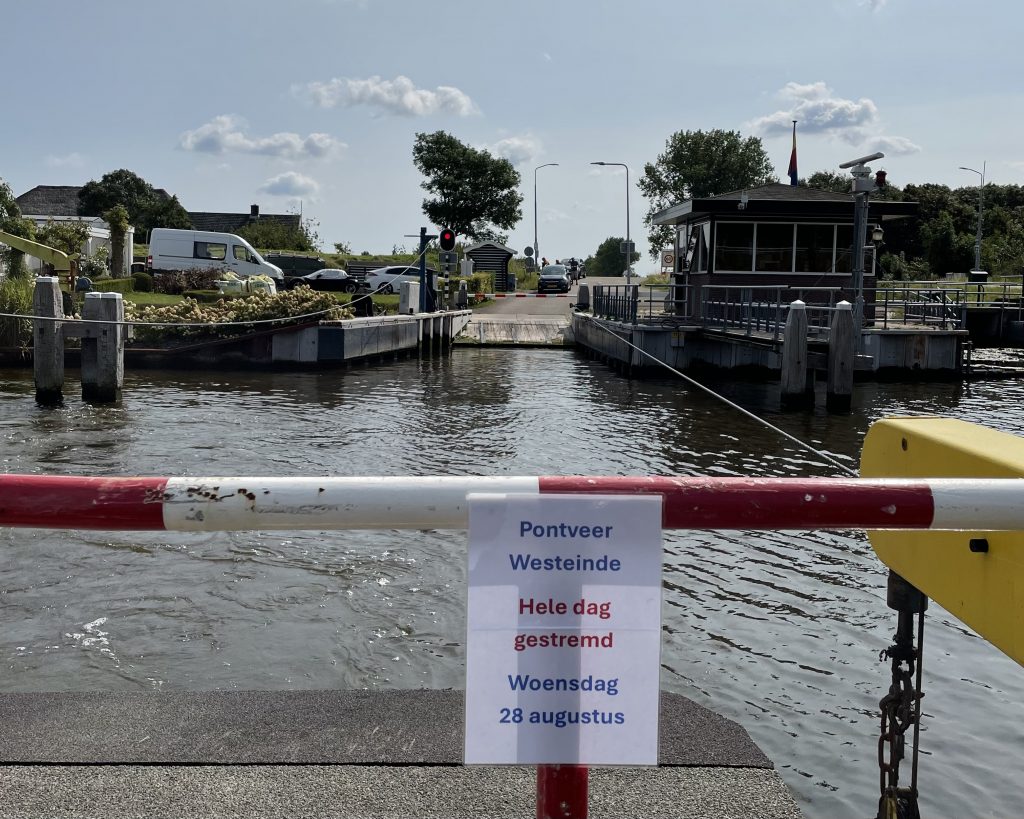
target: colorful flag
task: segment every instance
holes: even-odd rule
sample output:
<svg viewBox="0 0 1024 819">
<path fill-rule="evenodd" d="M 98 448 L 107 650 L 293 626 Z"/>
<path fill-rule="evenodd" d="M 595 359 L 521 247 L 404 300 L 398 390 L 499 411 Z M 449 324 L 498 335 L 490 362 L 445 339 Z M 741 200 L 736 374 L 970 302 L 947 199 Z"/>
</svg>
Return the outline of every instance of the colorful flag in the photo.
<svg viewBox="0 0 1024 819">
<path fill-rule="evenodd" d="M 796 127 L 797 121 L 793 121 L 793 133 L 792 150 L 789 164 L 788 173 L 790 179 L 790 183 L 793 187 L 798 185 L 797 159 L 796 142 Z"/>
</svg>

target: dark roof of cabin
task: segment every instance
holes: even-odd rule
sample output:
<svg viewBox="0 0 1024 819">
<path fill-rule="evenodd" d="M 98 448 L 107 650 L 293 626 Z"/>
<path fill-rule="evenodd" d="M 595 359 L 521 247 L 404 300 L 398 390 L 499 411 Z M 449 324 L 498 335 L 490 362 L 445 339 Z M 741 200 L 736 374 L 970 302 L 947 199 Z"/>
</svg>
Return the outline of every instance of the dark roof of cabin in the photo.
<svg viewBox="0 0 1024 819">
<path fill-rule="evenodd" d="M 81 186 L 56 186 L 40 185 L 17 197 L 16 201 L 23 215 L 50 216 L 78 216 L 78 196 Z"/>
<path fill-rule="evenodd" d="M 852 221 L 855 196 L 851 193 L 844 193 L 778 183 L 734 191 L 710 197 L 695 198 L 667 208 L 654 215 L 651 222 L 658 225 L 680 225 L 714 216 L 748 221 L 757 216 L 769 216 L 777 218 L 836 218 Z M 873 199 L 869 198 L 870 218 L 876 221 L 917 215 L 917 202 L 907 202 Z"/>
</svg>

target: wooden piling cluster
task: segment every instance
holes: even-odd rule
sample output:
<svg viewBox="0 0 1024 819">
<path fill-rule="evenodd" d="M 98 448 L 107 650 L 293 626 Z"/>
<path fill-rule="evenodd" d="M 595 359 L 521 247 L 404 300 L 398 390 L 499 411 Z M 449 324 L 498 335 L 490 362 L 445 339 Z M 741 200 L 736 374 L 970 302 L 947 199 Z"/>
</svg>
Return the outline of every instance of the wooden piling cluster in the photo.
<svg viewBox="0 0 1024 819">
<path fill-rule="evenodd" d="M 34 376 L 37 401 L 44 404 L 58 404 L 63 398 L 64 366 L 64 339 L 72 337 L 82 338 L 81 363 L 82 397 L 87 401 L 100 403 L 118 401 L 123 387 L 125 341 L 130 335 L 129 329 L 124 323 L 124 305 L 121 293 L 87 293 L 84 300 L 83 323 L 64 321 L 63 297 L 57 277 L 37 277 L 33 297 L 34 313 L 38 318 L 33 321 L 34 351 Z"/>
<path fill-rule="evenodd" d="M 810 366 L 810 356 L 808 350 L 808 322 L 805 302 L 798 300 L 791 303 L 784 332 L 781 356 L 781 403 L 784 408 L 800 408 L 814 405 L 814 368 Z M 857 335 L 854 326 L 852 306 L 848 301 L 840 301 L 833 313 L 829 331 L 827 361 L 826 409 L 831 412 L 848 412 L 851 406 Z"/>
</svg>

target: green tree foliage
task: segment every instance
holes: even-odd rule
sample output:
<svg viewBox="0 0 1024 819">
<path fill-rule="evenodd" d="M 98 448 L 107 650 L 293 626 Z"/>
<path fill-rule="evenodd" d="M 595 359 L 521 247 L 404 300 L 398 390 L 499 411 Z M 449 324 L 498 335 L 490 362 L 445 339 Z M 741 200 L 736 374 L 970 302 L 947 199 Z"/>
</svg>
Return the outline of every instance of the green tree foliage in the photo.
<svg viewBox="0 0 1024 819">
<path fill-rule="evenodd" d="M 81 257 L 83 247 L 89 238 L 89 228 L 86 223 L 78 220 L 56 221 L 50 218 L 46 224 L 36 231 L 36 240 L 43 244 L 63 252 L 76 261 Z"/>
<path fill-rule="evenodd" d="M 593 256 L 585 260 L 586 272 L 588 276 L 608 277 L 623 276 L 626 268 L 625 256 L 621 251 L 621 244 L 625 241 L 624 237 L 610 237 L 599 245 Z M 634 251 L 632 255 L 633 264 L 640 259 L 640 252 Z"/>
<path fill-rule="evenodd" d="M 759 138 L 751 137 L 743 138 L 739 132 L 715 129 L 708 131 L 679 131 L 668 138 L 665 150 L 653 163 L 647 163 L 638 186 L 650 204 L 644 222 L 647 226 L 652 258 L 657 258 L 660 249 L 673 246 L 674 230 L 671 226 L 653 226 L 652 219 L 657 212 L 690 198 L 713 196 L 777 181 L 774 168 Z"/>
<path fill-rule="evenodd" d="M 318 251 L 319 237 L 316 229 L 317 224 L 311 220 L 300 221 L 297 227 L 274 219 L 261 218 L 236 231 L 237 235 L 247 240 L 253 247 L 266 250 L 291 250 L 307 252 Z"/>
<path fill-rule="evenodd" d="M 844 174 L 827 170 L 817 171 L 801 182 L 810 188 L 829 191 L 839 193 L 851 193 L 852 177 Z"/>
<path fill-rule="evenodd" d="M 34 237 L 34 222 L 23 218 L 15 197 L 10 186 L 0 177 L 0 229 L 13 235 L 30 239 Z M 0 253 L 0 259 L 7 271 L 8 278 L 16 279 L 28 278 L 28 270 L 24 261 L 24 252 L 3 245 L 4 249 Z"/>
<path fill-rule="evenodd" d="M 144 236 L 154 227 L 181 228 L 192 228 L 190 218 L 175 196 L 168 197 L 156 191 L 151 184 L 126 168 L 106 173 L 99 181 L 91 180 L 79 192 L 78 215 L 95 216 L 108 211 L 116 205 L 122 205 L 128 213 L 129 222 Z"/>
<path fill-rule="evenodd" d="M 521 220 L 522 197 L 519 193 L 520 175 L 508 160 L 492 156 L 488 151 L 475 149 L 465 144 L 446 132 L 438 131 L 431 134 L 417 133 L 413 149 L 414 166 L 427 178 L 420 186 L 431 195 L 423 201 L 423 212 L 434 225 L 448 227 L 474 241 L 499 237 L 494 228 L 509 230 Z"/>
<path fill-rule="evenodd" d="M 115 278 L 119 278 L 125 275 L 124 264 L 124 254 L 127 231 L 130 223 L 127 209 L 122 204 L 117 204 L 103 214 L 103 218 L 110 228 L 111 254 L 111 275 Z"/>
<path fill-rule="evenodd" d="M 157 227 L 177 229 L 189 229 L 193 227 L 191 218 L 175 194 L 168 199 L 156 193 L 143 208 L 138 217 L 138 222 L 130 222 L 136 225 L 142 236 L 146 237 L 153 228 Z"/>
</svg>

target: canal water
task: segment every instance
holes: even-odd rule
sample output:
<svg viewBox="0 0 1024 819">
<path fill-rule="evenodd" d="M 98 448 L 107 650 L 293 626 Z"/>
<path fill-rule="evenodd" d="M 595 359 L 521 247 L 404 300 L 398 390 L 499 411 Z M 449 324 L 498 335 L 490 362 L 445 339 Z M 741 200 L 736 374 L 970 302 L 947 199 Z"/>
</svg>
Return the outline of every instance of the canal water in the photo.
<svg viewBox="0 0 1024 819">
<path fill-rule="evenodd" d="M 0 370 L 0 454 L 3 472 L 90 475 L 237 475 L 634 474 L 830 476 L 835 467 L 677 380 L 628 381 L 569 352 L 540 350 L 455 350 L 450 358 L 326 373 L 129 373 L 122 404 L 98 408 L 83 404 L 73 381 L 61 409 L 36 407 L 30 371 Z M 463 532 L 404 532 L 180 534 L 0 530 L 0 692 L 463 687 L 467 542 Z M 895 616 L 885 606 L 885 571 L 860 532 L 666 533 L 661 684 L 741 723 L 774 762 L 810 817 L 874 816 L 878 792 L 878 701 L 888 688 L 888 665 L 878 661 L 894 630 Z M 925 816 L 1006 816 L 1018 813 L 1024 703 L 1024 671 L 933 604 L 926 625 L 924 722 L 920 783 Z M 1024 383 L 1000 381 L 974 384 L 858 384 L 853 415 L 779 414 L 776 385 L 723 382 L 715 385 L 733 400 L 854 467 L 870 421 L 891 414 L 943 414 L 1024 435 Z"/>
</svg>

